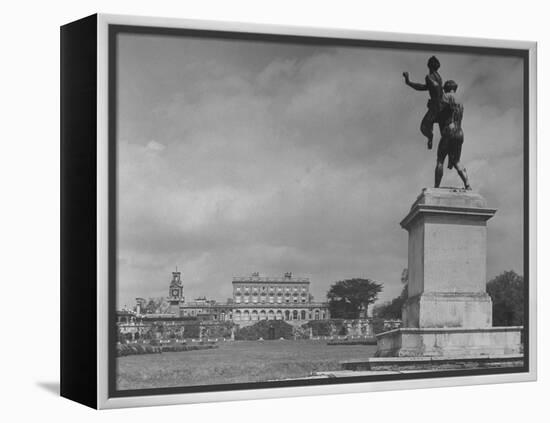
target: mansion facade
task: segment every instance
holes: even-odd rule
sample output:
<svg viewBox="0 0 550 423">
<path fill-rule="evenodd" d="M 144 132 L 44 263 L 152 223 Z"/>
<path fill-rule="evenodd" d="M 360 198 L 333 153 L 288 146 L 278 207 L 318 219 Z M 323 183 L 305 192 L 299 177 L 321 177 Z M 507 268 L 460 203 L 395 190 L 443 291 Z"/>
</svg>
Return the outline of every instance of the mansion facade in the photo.
<svg viewBox="0 0 550 423">
<path fill-rule="evenodd" d="M 280 320 L 304 323 L 311 320 L 328 320 L 330 316 L 327 303 L 314 302 L 310 293 L 310 278 L 296 277 L 289 272 L 280 277 L 261 277 L 257 271 L 249 276 L 234 277 L 232 281 L 233 296 L 224 303 L 220 303 L 201 297 L 187 303 L 183 294 L 183 284 L 181 280 L 181 272 L 172 272 L 172 279 L 170 283 L 168 301 L 171 314 L 182 318 L 195 318 L 199 320 L 222 321 L 230 321 L 243 325 L 262 320 Z"/>
</svg>

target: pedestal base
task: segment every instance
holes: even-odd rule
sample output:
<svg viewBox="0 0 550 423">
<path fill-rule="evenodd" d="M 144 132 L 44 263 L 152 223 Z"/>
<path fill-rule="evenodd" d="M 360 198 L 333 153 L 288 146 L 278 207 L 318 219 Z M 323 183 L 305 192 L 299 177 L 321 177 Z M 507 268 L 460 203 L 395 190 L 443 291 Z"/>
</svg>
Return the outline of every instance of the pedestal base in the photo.
<svg viewBox="0 0 550 423">
<path fill-rule="evenodd" d="M 410 328 L 487 328 L 492 327 L 492 302 L 490 297 L 486 292 L 471 293 L 446 292 L 442 293 L 424 293 L 407 299 L 402 311 L 403 327 Z"/>
<path fill-rule="evenodd" d="M 522 326 L 515 327 L 498 327 L 471 329 L 463 328 L 402 328 L 377 334 L 378 350 L 375 356 L 382 357 L 446 357 L 501 355 L 518 354 L 522 353 L 521 340 Z"/>
</svg>

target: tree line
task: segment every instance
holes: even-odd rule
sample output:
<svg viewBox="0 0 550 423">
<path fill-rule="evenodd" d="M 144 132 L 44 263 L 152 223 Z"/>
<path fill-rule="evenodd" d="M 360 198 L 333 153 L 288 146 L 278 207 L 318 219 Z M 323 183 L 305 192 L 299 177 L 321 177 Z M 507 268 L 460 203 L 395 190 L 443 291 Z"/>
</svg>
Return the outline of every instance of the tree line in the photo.
<svg viewBox="0 0 550 423">
<path fill-rule="evenodd" d="M 492 279 L 487 284 L 487 292 L 492 299 L 493 309 L 493 326 L 520 326 L 524 324 L 524 278 L 512 270 L 504 272 Z M 408 278 L 402 278 L 403 287 L 399 296 L 388 302 L 375 306 L 373 310 L 374 317 L 389 319 L 401 319 L 401 310 L 408 297 Z"/>
<path fill-rule="evenodd" d="M 383 284 L 367 278 L 352 278 L 334 282 L 327 293 L 328 304 L 331 317 L 337 319 L 358 319 L 367 317 L 369 307 L 377 301 L 379 295 L 383 290 Z M 487 292 L 493 301 L 493 326 L 509 326 L 524 325 L 524 278 L 512 270 L 502 273 L 487 283 Z M 401 310 L 408 297 L 408 271 L 404 269 L 401 277 L 402 289 L 400 295 L 388 302 L 374 306 L 373 311 L 373 317 L 387 319 L 401 319 Z M 167 304 L 163 298 L 151 298 L 142 305 L 145 312 L 150 313 L 162 312 L 167 308 Z"/>
</svg>

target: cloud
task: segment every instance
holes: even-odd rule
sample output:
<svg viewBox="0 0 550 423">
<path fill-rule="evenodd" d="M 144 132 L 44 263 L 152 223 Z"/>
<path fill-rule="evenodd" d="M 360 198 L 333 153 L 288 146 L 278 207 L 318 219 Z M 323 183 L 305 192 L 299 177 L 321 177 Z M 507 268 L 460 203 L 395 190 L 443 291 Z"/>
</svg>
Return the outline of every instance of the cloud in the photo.
<svg viewBox="0 0 550 423">
<path fill-rule="evenodd" d="M 152 140 L 148 142 L 145 148 L 147 151 L 151 151 L 156 152 L 162 151 L 166 148 L 163 144 L 159 143 L 154 140 Z"/>
<path fill-rule="evenodd" d="M 398 226 L 422 187 L 432 185 L 435 158 L 417 129 L 425 111 L 426 95 L 406 88 L 400 72 L 408 70 L 419 80 L 425 71 L 424 53 L 354 48 L 324 48 L 214 40 L 157 38 L 124 36 L 120 46 L 120 89 L 118 154 L 119 212 L 119 303 L 128 304 L 135 296 L 164 296 L 171 269 L 183 268 L 187 296 L 207 295 L 221 300 L 230 295 L 232 275 L 259 271 L 265 274 L 282 274 L 285 270 L 311 277 L 314 296 L 322 300 L 332 281 L 357 275 L 373 278 L 385 284 L 382 299 L 390 299 L 401 291 L 400 274 L 407 265 L 407 233 Z M 464 128 L 466 136 L 463 158 L 474 185 L 499 212 L 490 223 L 488 275 L 513 267 L 522 273 L 522 117 L 521 64 L 515 59 L 441 53 L 442 70 L 452 70 L 465 106 Z M 458 185 L 458 175 L 447 171 L 442 185 Z"/>
</svg>

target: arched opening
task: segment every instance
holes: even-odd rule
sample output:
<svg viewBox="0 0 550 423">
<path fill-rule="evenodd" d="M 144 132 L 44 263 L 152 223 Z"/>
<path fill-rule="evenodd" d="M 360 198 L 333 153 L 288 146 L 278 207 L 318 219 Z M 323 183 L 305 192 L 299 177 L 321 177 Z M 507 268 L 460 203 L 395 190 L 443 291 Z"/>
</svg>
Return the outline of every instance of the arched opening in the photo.
<svg viewBox="0 0 550 423">
<path fill-rule="evenodd" d="M 261 310 L 260 315 L 260 320 L 265 320 L 266 318 L 266 314 L 265 310 Z"/>
<path fill-rule="evenodd" d="M 250 320 L 250 315 L 248 310 L 245 310 L 243 314 L 243 320 L 247 321 Z"/>
<path fill-rule="evenodd" d="M 240 310 L 237 310 L 235 313 L 235 320 L 236 320 L 240 321 L 242 316 L 242 314 Z"/>
<path fill-rule="evenodd" d="M 257 310 L 253 310 L 251 314 L 252 320 L 256 321 L 257 319 L 258 321 L 258 314 Z"/>
<path fill-rule="evenodd" d="M 283 316 L 281 310 L 278 310 L 276 314 L 276 319 L 278 320 L 282 320 Z"/>
<path fill-rule="evenodd" d="M 296 310 L 295 309 L 292 313 L 292 319 L 294 320 L 298 320 L 298 311 Z"/>
<path fill-rule="evenodd" d="M 290 320 L 290 312 L 289 310 L 285 310 L 284 316 L 285 314 L 285 320 Z"/>
<path fill-rule="evenodd" d="M 306 320 L 306 312 L 307 311 L 303 310 L 301 312 L 301 320 Z"/>
</svg>

